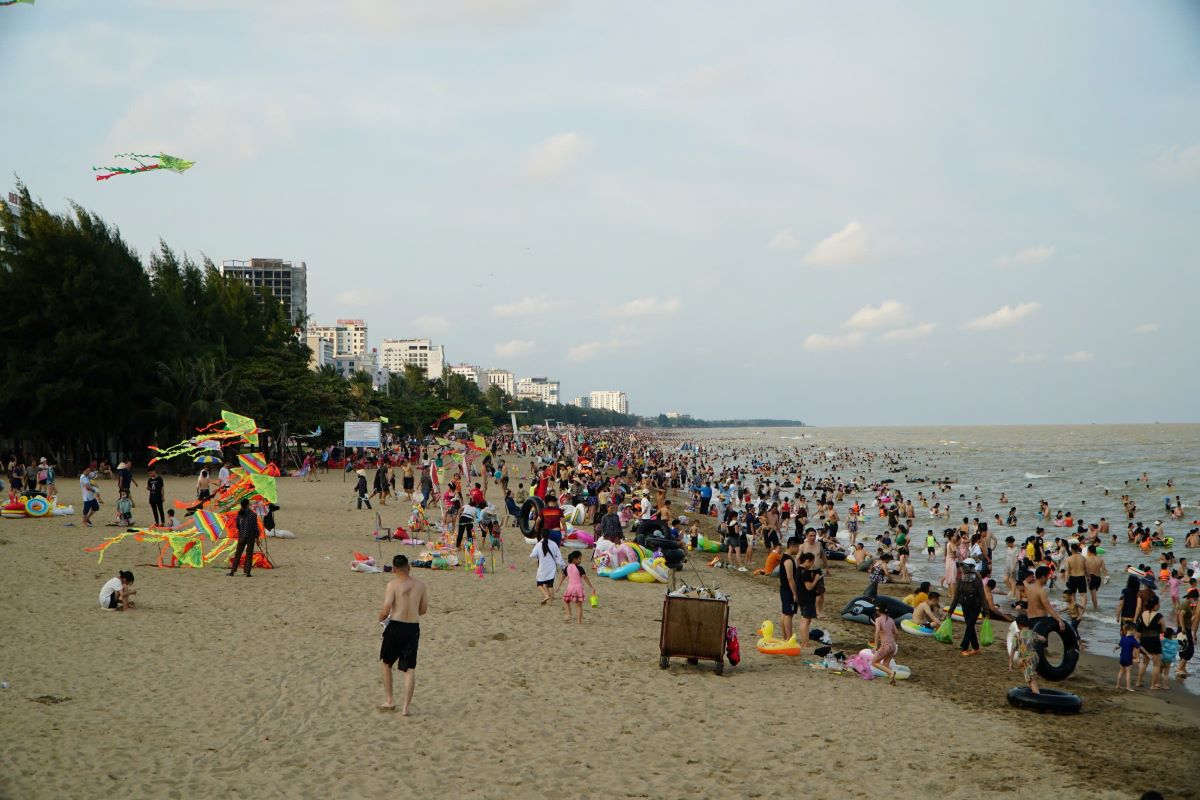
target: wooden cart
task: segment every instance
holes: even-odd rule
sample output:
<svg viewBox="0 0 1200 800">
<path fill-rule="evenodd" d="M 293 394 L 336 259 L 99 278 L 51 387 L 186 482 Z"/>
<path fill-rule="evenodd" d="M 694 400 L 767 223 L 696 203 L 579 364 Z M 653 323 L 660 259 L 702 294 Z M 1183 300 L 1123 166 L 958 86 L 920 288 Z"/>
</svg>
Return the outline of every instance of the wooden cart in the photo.
<svg viewBox="0 0 1200 800">
<path fill-rule="evenodd" d="M 728 624 L 728 601 L 715 599 L 667 596 L 664 600 L 660 636 L 660 668 L 667 669 L 671 657 L 687 658 L 689 664 L 695 664 L 701 659 L 716 661 L 715 674 L 723 675 L 726 646 L 726 631 Z"/>
</svg>

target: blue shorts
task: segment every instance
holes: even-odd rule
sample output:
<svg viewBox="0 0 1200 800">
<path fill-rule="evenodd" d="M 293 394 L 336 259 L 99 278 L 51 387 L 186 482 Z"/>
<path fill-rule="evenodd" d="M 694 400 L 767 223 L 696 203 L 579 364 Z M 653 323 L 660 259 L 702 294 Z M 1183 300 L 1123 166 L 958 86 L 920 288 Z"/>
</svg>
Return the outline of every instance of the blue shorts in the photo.
<svg viewBox="0 0 1200 800">
<path fill-rule="evenodd" d="M 83 514 L 86 514 L 90 512 L 99 512 L 99 502 L 96 500 L 88 500 L 83 502 Z"/>
</svg>

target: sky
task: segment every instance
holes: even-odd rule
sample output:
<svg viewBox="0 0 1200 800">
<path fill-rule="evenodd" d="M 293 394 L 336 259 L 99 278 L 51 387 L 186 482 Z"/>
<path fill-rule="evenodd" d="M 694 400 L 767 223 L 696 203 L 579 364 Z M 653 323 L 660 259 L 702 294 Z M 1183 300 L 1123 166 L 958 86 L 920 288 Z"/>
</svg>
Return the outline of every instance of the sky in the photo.
<svg viewBox="0 0 1200 800">
<path fill-rule="evenodd" d="M 0 190 L 20 179 L 52 210 L 76 202 L 112 221 L 143 256 L 163 241 L 197 259 L 275 257 L 307 262 L 310 316 L 320 325 L 344 317 L 366 319 L 372 346 L 384 338 L 430 337 L 445 345 L 448 360 L 560 379 L 564 399 L 601 389 L 625 390 L 633 413 L 682 412 L 705 418 L 786 417 L 820 425 L 1084 423 L 1198 421 L 1200 378 L 1194 317 L 1200 294 L 1200 8 L 1192 2 L 893 3 L 491 0 L 40 0 L 0 9 L 0 55 L 7 74 L 0 90 Z M 91 168 L 122 152 L 163 152 L 197 161 L 192 171 L 94 180 Z"/>
</svg>

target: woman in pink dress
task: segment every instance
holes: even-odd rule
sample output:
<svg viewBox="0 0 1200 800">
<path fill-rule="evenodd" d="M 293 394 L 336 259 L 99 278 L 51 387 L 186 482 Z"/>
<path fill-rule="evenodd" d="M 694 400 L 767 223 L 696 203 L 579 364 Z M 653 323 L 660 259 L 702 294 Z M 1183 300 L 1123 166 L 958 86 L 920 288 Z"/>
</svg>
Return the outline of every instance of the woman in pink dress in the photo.
<svg viewBox="0 0 1200 800">
<path fill-rule="evenodd" d="M 941 583 L 942 587 L 951 587 L 955 585 L 957 581 L 956 558 L 957 547 L 956 546 L 957 534 L 951 534 L 946 536 L 945 550 L 945 573 Z"/>
</svg>

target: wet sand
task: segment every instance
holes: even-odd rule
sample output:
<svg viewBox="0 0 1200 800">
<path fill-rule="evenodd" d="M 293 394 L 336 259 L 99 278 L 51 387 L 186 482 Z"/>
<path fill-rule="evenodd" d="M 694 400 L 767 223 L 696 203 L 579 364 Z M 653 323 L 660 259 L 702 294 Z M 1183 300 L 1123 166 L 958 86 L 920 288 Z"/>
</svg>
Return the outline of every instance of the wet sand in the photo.
<svg viewBox="0 0 1200 800">
<path fill-rule="evenodd" d="M 657 667 L 662 587 L 596 579 L 601 606 L 585 611 L 585 625 L 564 625 L 562 603 L 538 606 L 529 548 L 511 527 L 493 573 L 413 571 L 430 586 L 431 610 L 424 620 L 413 718 L 380 711 L 377 616 L 386 577 L 349 571 L 352 551 L 414 554 L 414 547 L 373 542 L 374 514 L 353 510 L 351 483 L 332 473 L 316 484 L 281 479 L 279 524 L 299 537 L 267 543 L 278 569 L 228 579 L 220 570 L 155 570 L 153 545 L 128 543 L 110 548 L 102 566 L 84 549 L 117 529 L 85 529 L 77 517 L 0 521 L 0 558 L 10 596 L 0 607 L 0 677 L 11 685 L 0 692 L 0 797 L 196 797 L 235 793 L 241 797 L 377 797 L 389 792 L 477 797 L 594 797 L 772 796 L 800 791 L 817 796 L 970 797 L 1000 792 L 1059 797 L 1124 798 L 1155 787 L 1169 797 L 1200 797 L 1193 765 L 1200 715 L 1194 698 L 1181 691 L 1133 696 L 1112 689 L 1113 661 L 1090 658 L 1064 686 L 1084 696 L 1084 713 L 1075 717 L 1043 716 L 1007 707 L 1004 692 L 1018 681 L 1006 671 L 1002 641 L 975 659 L 961 659 L 955 647 L 901 634 L 898 661 L 913 668 L 913 678 L 898 686 L 810 669 L 797 660 L 755 652 L 757 624 L 778 615 L 776 581 L 695 565 L 705 581 L 717 580 L 732 596 L 732 622 L 740 631 L 743 661 L 718 678 L 708 662 Z M 838 619 L 841 606 L 866 583 L 847 567 L 831 575 L 823 626 L 833 632 L 836 647 L 851 653 L 866 645 L 871 629 Z M 97 609 L 100 584 L 124 567 L 135 570 L 141 608 L 125 615 Z M 384 507 L 385 524 L 406 523 L 409 504 Z M 111 483 L 101 483 L 108 501 L 97 519 L 112 517 Z M 77 487 L 63 479 L 64 498 L 79 505 Z M 172 478 L 167 493 L 192 485 L 187 478 Z M 1115 767 L 1112 754 L 1132 750 Z M 682 577 L 697 582 L 690 564 Z"/>
</svg>

